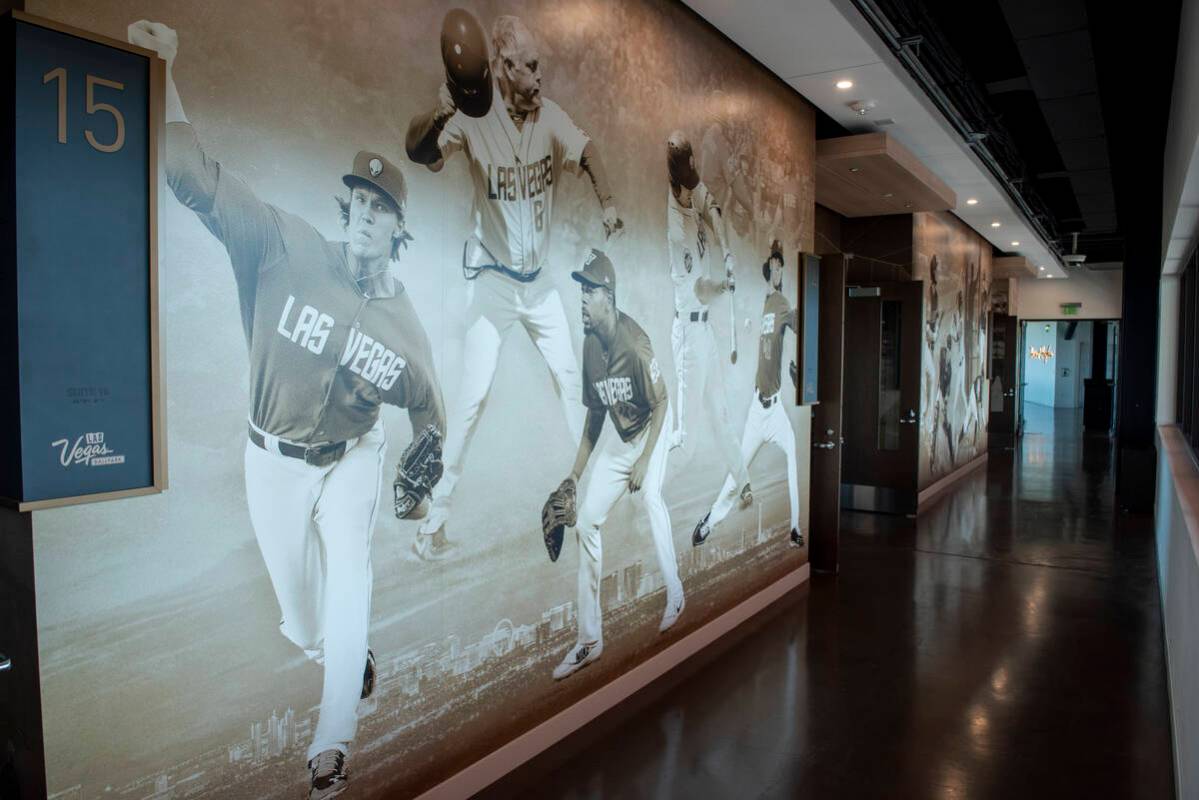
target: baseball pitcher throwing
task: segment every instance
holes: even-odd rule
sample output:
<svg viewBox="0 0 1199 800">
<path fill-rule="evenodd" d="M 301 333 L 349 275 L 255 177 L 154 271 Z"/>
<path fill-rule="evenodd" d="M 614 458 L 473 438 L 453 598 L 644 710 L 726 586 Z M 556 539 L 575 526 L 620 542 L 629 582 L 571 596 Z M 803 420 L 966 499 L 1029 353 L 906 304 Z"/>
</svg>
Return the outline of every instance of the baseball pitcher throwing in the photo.
<svg viewBox="0 0 1199 800">
<path fill-rule="evenodd" d="M 741 456 L 727 410 L 720 357 L 709 318 L 711 300 L 735 289 L 733 256 L 728 248 L 720 209 L 696 171 L 691 144 L 681 131 L 674 131 L 667 141 L 667 157 L 670 186 L 667 197 L 667 228 L 671 275 L 674 286 L 675 312 L 672 331 L 672 345 L 677 382 L 676 425 L 672 438 L 672 447 L 685 447 L 684 463 L 690 460 L 694 446 L 688 444 L 690 419 L 694 414 L 696 398 L 702 397 L 710 418 L 717 445 L 728 469 L 742 488 L 742 503 L 747 506 L 752 500 L 748 472 Z M 714 245 L 724 252 L 725 274 L 723 280 L 711 278 L 710 263 Z"/>
<path fill-rule="evenodd" d="M 462 375 L 446 446 L 445 475 L 435 490 L 432 508 L 418 534 L 415 551 L 428 561 L 446 557 L 454 546 L 444 533 L 453 495 L 483 405 L 491 388 L 504 336 L 513 325 L 521 325 L 539 350 L 551 372 L 572 436 L 580 436 L 580 379 L 569 328 L 559 293 L 541 272 L 550 246 L 556 188 L 563 171 L 588 174 L 603 212 L 604 231 L 610 235 L 623 228 L 595 145 L 558 105 L 541 95 L 541 61 L 534 37 L 516 16 L 499 16 L 492 27 L 492 58 L 488 66 L 486 51 L 478 54 L 478 76 L 489 69 L 494 78 L 491 103 L 478 103 L 471 95 L 471 108 L 458 108 L 455 97 L 464 98 L 459 80 L 441 87 L 437 108 L 411 121 L 406 141 L 409 158 L 437 173 L 452 154 L 462 152 L 469 161 L 474 190 L 474 230 L 464 249 L 464 270 L 469 281 Z M 457 60 L 446 59 L 448 72 L 462 69 L 463 53 L 487 46 L 466 12 L 453 12 L 455 25 L 443 38 L 443 53 L 456 53 Z"/>
<path fill-rule="evenodd" d="M 781 365 L 784 335 L 787 327 L 797 331 L 796 311 L 790 307 L 782 291 L 784 261 L 780 243 L 775 241 L 769 258 L 763 265 L 763 276 L 771 287 L 765 299 L 761 324 L 754 400 L 750 403 L 741 443 L 741 457 L 748 466 L 765 443 L 772 443 L 782 449 L 786 457 L 791 521 L 790 540 L 794 546 L 803 547 L 804 540 L 799 527 L 798 486 L 795 434 L 781 401 Z M 709 513 L 695 526 L 692 539 L 693 546 L 698 546 L 706 540 L 714 527 L 728 515 L 736 498 L 738 483 L 730 473 Z"/>
<path fill-rule="evenodd" d="M 445 424 L 441 397 L 425 332 L 404 287 L 390 271 L 408 237 L 404 222 L 406 191 L 402 171 L 380 154 L 359 152 L 343 180 L 350 197 L 339 202 L 348 242 L 328 241 L 305 221 L 258 199 L 249 187 L 204 152 L 186 116 L 171 74 L 178 41 L 175 31 L 159 23 L 141 21 L 129 26 L 130 42 L 156 51 L 167 63 L 167 179 L 175 195 L 225 245 L 234 273 L 250 360 L 250 411 L 244 461 L 246 494 L 252 525 L 282 613 L 281 632 L 324 668 L 319 718 L 307 755 L 311 776 L 310 800 L 325 800 L 346 790 L 345 759 L 357 729 L 356 704 L 374 689 L 374 666 L 368 643 L 372 580 L 370 545 L 380 500 L 386 442 L 379 408 L 384 403 L 406 408 L 423 457 L 435 462 Z M 425 498 L 408 491 L 422 482 L 419 475 L 397 489 L 397 498 L 414 512 Z"/>
<path fill-rule="evenodd" d="M 592 249 L 582 269 L 571 274 L 582 287 L 582 313 L 585 335 L 583 362 L 584 381 L 583 400 L 588 412 L 574 467 L 566 482 L 573 487 L 580 480 L 601 434 L 606 417 L 610 417 L 618 435 L 608 438 L 598 455 L 578 513 L 577 537 L 579 545 L 577 642 L 552 674 L 560 680 L 600 658 L 603 648 L 601 599 L 602 553 L 600 530 L 614 506 L 627 491 L 643 502 L 649 518 L 656 554 L 666 584 L 667 604 L 659 629 L 664 632 L 676 622 L 684 607 L 683 587 L 679 577 L 668 510 L 661 493 L 667 458 L 668 394 L 648 336 L 634 320 L 617 309 L 615 269 L 606 254 Z"/>
</svg>

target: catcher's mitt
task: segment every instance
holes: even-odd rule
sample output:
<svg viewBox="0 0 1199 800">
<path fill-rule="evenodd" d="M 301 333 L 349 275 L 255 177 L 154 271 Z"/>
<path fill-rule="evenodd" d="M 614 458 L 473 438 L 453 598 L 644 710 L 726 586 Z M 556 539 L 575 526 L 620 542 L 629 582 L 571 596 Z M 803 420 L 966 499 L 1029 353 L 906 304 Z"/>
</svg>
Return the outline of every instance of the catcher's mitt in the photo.
<svg viewBox="0 0 1199 800">
<path fill-rule="evenodd" d="M 443 471 L 441 433 L 432 425 L 428 425 L 413 440 L 404 451 L 396 468 L 396 476 L 393 483 L 395 516 L 401 519 L 416 519 L 423 516 L 428 504 L 423 503 L 431 494 L 433 488 L 441 478 Z"/>
<path fill-rule="evenodd" d="M 549 496 L 542 510 L 542 524 L 544 541 L 550 560 L 555 563 L 561 551 L 566 526 L 575 526 L 577 521 L 576 502 L 576 484 L 573 478 L 567 478 Z"/>
<path fill-rule="evenodd" d="M 795 361 L 790 362 L 789 371 L 794 386 L 798 389 L 798 369 Z"/>
</svg>

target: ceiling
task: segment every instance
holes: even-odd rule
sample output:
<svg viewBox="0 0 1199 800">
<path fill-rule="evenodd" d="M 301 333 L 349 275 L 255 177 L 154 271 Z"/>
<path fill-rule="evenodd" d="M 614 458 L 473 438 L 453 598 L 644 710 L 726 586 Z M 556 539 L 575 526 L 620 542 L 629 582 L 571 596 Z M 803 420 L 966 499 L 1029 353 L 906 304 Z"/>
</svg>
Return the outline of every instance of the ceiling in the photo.
<svg viewBox="0 0 1199 800">
<path fill-rule="evenodd" d="M 924 0 L 916 17 L 926 29 L 919 32 L 951 44 L 963 67 L 961 78 L 978 90 L 982 112 L 998 131 L 986 142 L 992 148 L 1006 140 L 1007 154 L 1023 162 L 1019 171 L 1004 167 L 1014 183 L 1007 185 L 926 92 L 852 0 L 750 0 L 735 5 L 722 0 L 686 0 L 691 7 L 814 104 L 841 128 L 852 133 L 884 131 L 907 147 L 958 196 L 955 213 L 1005 254 L 1027 257 L 1043 278 L 1070 276 L 1057 255 L 1071 252 L 1073 232 L 1079 234 L 1078 250 L 1088 255 L 1088 263 L 1125 261 L 1127 232 L 1121 223 L 1143 213 L 1144 198 L 1125 190 L 1123 208 L 1117 200 L 1119 164 L 1110 164 L 1111 154 L 1125 148 L 1147 108 L 1121 105 L 1132 98 L 1130 78 L 1121 80 L 1113 70 L 1134 51 L 1119 46 L 1119 27 L 1126 14 L 1109 13 L 1083 0 L 973 0 Z M 875 7 L 915 6 L 921 0 L 871 0 Z M 1134 153 L 1125 157 L 1123 185 L 1130 188 Z M 1137 59 L 1160 71 L 1165 55 L 1155 60 L 1141 52 Z M 864 116 L 849 106 L 856 101 L 871 106 Z M 1125 74 L 1145 75 L 1149 66 L 1124 69 Z M 851 90 L 836 89 L 838 80 L 853 81 Z"/>
</svg>

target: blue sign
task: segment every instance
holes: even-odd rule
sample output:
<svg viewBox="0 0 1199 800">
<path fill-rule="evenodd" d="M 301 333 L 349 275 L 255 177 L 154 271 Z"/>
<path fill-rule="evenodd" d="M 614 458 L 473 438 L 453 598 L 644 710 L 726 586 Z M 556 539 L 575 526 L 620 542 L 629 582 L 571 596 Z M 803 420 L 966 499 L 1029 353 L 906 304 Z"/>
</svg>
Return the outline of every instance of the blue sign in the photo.
<svg viewBox="0 0 1199 800">
<path fill-rule="evenodd" d="M 18 18 L 14 23 L 16 300 L 19 366 L 21 463 L 20 502 L 27 503 L 153 487 L 156 483 L 154 355 L 152 253 L 154 214 L 151 191 L 155 161 L 151 95 L 151 58 Z"/>
</svg>

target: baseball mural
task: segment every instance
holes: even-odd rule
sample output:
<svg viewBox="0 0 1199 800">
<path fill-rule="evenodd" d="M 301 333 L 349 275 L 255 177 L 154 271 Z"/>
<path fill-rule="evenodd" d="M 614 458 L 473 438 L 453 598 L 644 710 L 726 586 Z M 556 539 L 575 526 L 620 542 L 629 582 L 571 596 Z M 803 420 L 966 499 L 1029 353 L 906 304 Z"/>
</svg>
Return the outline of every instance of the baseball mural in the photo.
<svg viewBox="0 0 1199 800">
<path fill-rule="evenodd" d="M 171 490 L 162 495 L 35 513 L 39 634 L 49 786 L 52 798 L 326 798 L 412 796 L 528 730 L 806 562 L 809 410 L 794 403 L 797 253 L 812 250 L 814 114 L 804 101 L 680 5 L 664 0 L 478 2 L 464 8 L 418 3 L 229 3 L 28 0 L 27 11 L 155 50 L 166 62 L 166 181 L 159 240 Z M 932 336 L 964 336 L 979 325 L 971 305 Z M 969 430 L 935 447 L 964 453 Z M 976 389 L 947 387 L 946 404 Z"/>
</svg>

